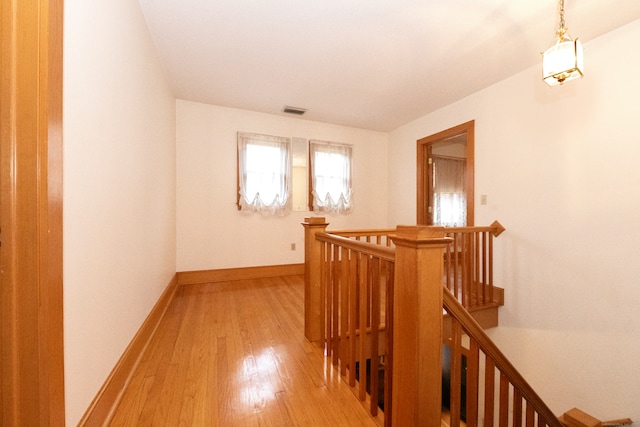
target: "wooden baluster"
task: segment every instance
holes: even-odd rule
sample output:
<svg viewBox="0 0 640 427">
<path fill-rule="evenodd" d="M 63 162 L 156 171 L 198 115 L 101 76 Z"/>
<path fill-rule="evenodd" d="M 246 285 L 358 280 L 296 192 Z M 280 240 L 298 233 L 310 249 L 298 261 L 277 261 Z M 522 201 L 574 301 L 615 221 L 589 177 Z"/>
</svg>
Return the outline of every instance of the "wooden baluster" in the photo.
<svg viewBox="0 0 640 427">
<path fill-rule="evenodd" d="M 305 229 L 305 337 L 311 342 L 323 342 L 324 318 L 324 298 L 322 286 L 322 279 L 321 252 L 323 244 L 315 239 L 316 234 L 325 232 L 328 225 L 323 217 L 306 218 L 302 224 Z"/>
<path fill-rule="evenodd" d="M 540 414 L 538 414 L 538 427 L 546 427 L 547 425 L 548 424 L 544 421 L 543 417 L 540 416 Z"/>
<path fill-rule="evenodd" d="M 385 427 L 391 427 L 393 418 L 393 391 L 394 387 L 393 382 L 393 340 L 394 318 L 394 308 L 393 299 L 395 283 L 395 263 L 387 263 L 386 293 L 385 300 L 385 370 L 384 377 L 385 385 L 384 389 L 385 423 Z"/>
<path fill-rule="evenodd" d="M 360 316 L 359 323 L 359 350 L 358 354 L 359 366 L 359 391 L 358 395 L 360 400 L 365 400 L 366 396 L 366 363 L 367 355 L 366 350 L 368 301 L 367 297 L 369 256 L 361 255 L 360 259 L 359 280 L 359 296 L 360 294 L 359 309 Z"/>
<path fill-rule="evenodd" d="M 356 339 L 358 320 L 358 294 L 357 290 L 358 286 L 358 273 L 360 253 L 352 252 L 351 256 L 352 260 L 350 264 L 349 295 L 349 302 L 350 304 L 349 315 L 349 375 L 348 382 L 351 387 L 355 387 L 355 366 L 357 358 L 356 353 Z"/>
<path fill-rule="evenodd" d="M 473 307 L 477 305 L 477 284 L 475 274 L 475 269 L 477 265 L 476 258 L 477 252 L 475 248 L 475 233 L 471 232 L 467 232 L 466 235 L 468 242 L 468 266 L 467 270 L 468 274 L 468 287 L 470 290 L 470 294 L 468 302 L 469 307 Z"/>
<path fill-rule="evenodd" d="M 491 232 L 489 244 L 489 273 L 490 289 L 489 287 L 490 293 L 490 301 L 493 302 L 493 290 L 494 292 L 493 285 L 494 284 L 493 277 L 493 238 L 498 237 L 501 233 L 505 231 L 505 227 L 496 220 L 491 225 L 492 230 Z"/>
<path fill-rule="evenodd" d="M 321 274 L 322 280 L 322 288 L 325 293 L 323 303 L 325 310 L 323 319 L 326 320 L 324 326 L 325 331 L 324 335 L 325 351 L 325 356 L 331 356 L 332 344 L 331 317 L 332 288 L 330 272 L 331 244 L 325 243 L 322 247 L 322 255 L 323 261 Z"/>
<path fill-rule="evenodd" d="M 495 379 L 495 363 L 486 355 L 485 362 L 485 390 L 484 403 L 485 401 L 484 410 L 484 426 L 494 426 L 494 413 Z"/>
<path fill-rule="evenodd" d="M 486 264 L 484 268 L 485 284 L 485 300 L 486 304 L 490 304 L 494 301 L 489 296 L 491 292 L 491 288 L 492 284 L 490 278 L 491 247 L 490 249 L 492 238 L 491 234 L 487 232 L 486 235 L 486 252 L 485 256 L 486 260 Z"/>
<path fill-rule="evenodd" d="M 469 257 L 470 251 L 468 235 L 467 233 L 461 233 L 461 262 L 462 260 L 461 269 L 461 279 L 462 301 L 463 306 L 467 308 L 471 306 L 469 302 L 470 298 L 469 273 L 470 264 Z"/>
<path fill-rule="evenodd" d="M 494 284 L 493 279 L 493 239 L 494 237 L 491 233 L 489 236 L 489 244 L 488 267 L 488 282 L 489 280 L 488 294 L 489 302 L 493 303 L 494 299 L 493 290 L 494 290 L 493 285 Z"/>
<path fill-rule="evenodd" d="M 452 253 L 453 243 L 452 243 L 446 247 L 444 251 L 444 273 L 445 285 L 447 289 L 456 295 L 457 293 L 454 288 L 454 283 L 451 276 L 453 271 L 452 264 L 451 265 L 452 259 Z"/>
<path fill-rule="evenodd" d="M 480 288 L 481 292 L 479 298 L 480 296 L 480 304 L 484 305 L 488 303 L 487 298 L 487 236 L 488 232 L 483 232 L 485 233 L 480 233 L 480 257 L 481 261 L 480 268 Z"/>
<path fill-rule="evenodd" d="M 456 250 L 454 253 L 456 257 L 455 266 L 456 264 L 456 279 L 458 283 L 457 286 L 459 289 L 459 293 L 456 297 L 464 306 L 463 300 L 464 300 L 463 275 L 464 275 L 463 268 L 463 243 L 464 245 L 463 237 L 461 233 L 456 233 L 456 238 L 454 242 L 456 245 Z"/>
<path fill-rule="evenodd" d="M 442 335 L 442 298 L 443 250 L 452 240 L 444 237 L 444 229 L 440 227 L 408 227 L 398 226 L 393 241 L 396 247 L 396 257 L 393 304 L 393 368 L 392 377 L 393 387 L 392 418 L 391 425 L 399 427 L 410 426 L 430 426 L 439 425 L 441 421 Z"/>
<path fill-rule="evenodd" d="M 509 403 L 509 382 L 508 378 L 505 374 L 501 372 L 500 375 L 500 387 L 499 414 L 499 427 L 508 427 Z"/>
<path fill-rule="evenodd" d="M 350 254 L 351 251 L 342 247 L 340 273 L 340 284 L 341 288 L 340 303 L 340 371 L 342 376 L 346 375 L 347 367 L 349 363 L 348 340 L 347 338 L 348 334 L 349 300 Z"/>
<path fill-rule="evenodd" d="M 479 348 L 476 340 L 471 339 L 469 353 L 467 358 L 466 397 L 466 427 L 476 427 L 478 424 L 478 403 L 479 367 Z"/>
<path fill-rule="evenodd" d="M 379 357 L 378 353 L 379 337 L 380 314 L 381 308 L 380 304 L 381 266 L 379 258 L 373 258 L 371 268 L 372 272 L 371 276 L 371 292 L 372 296 L 371 305 L 372 307 L 370 351 L 370 413 L 375 417 L 378 412 L 378 385 Z"/>
<path fill-rule="evenodd" d="M 459 258 L 457 253 L 459 246 L 459 242 L 455 239 L 451 244 L 451 267 L 450 271 L 451 279 L 451 291 L 457 300 L 460 296 L 459 271 Z M 455 233 L 450 236 L 453 238 L 457 238 Z"/>
<path fill-rule="evenodd" d="M 535 411 L 532 405 L 528 402 L 527 401 L 526 408 L 526 427 L 534 427 L 535 417 Z"/>
<path fill-rule="evenodd" d="M 460 323 L 457 319 L 452 319 L 452 334 L 450 376 L 450 427 L 460 427 L 461 403 L 461 391 L 462 361 L 462 354 L 461 349 L 462 345 L 461 341 L 462 331 Z"/>
<path fill-rule="evenodd" d="M 367 282 L 366 291 L 366 299 L 367 303 L 366 307 L 367 307 L 366 313 L 367 325 L 366 323 L 367 328 L 371 328 L 372 312 L 372 307 L 371 303 L 372 299 L 372 286 L 373 284 L 370 277 L 371 277 L 370 262 L 372 260 L 369 256 L 369 269 L 367 270 L 369 279 Z"/>
<path fill-rule="evenodd" d="M 513 426 L 522 426 L 522 397 L 518 389 L 514 389 L 513 396 Z"/>
<path fill-rule="evenodd" d="M 466 237 L 468 241 L 468 266 L 467 270 L 468 278 L 468 287 L 470 291 L 468 303 L 470 308 L 476 305 L 475 302 L 476 293 L 474 288 L 474 284 L 475 280 L 474 273 L 475 264 L 474 261 L 476 252 L 474 246 L 474 234 L 467 232 Z"/>
<path fill-rule="evenodd" d="M 340 290 L 340 247 L 337 245 L 332 245 L 331 258 L 331 267 L 330 272 L 331 276 L 330 281 L 330 285 L 332 289 L 331 315 L 332 345 L 332 362 L 337 367 L 339 359 L 339 351 L 340 343 L 339 326 L 340 300 L 339 302 Z"/>
<path fill-rule="evenodd" d="M 454 279 L 454 295 L 457 299 L 461 298 L 462 289 L 460 273 L 460 261 L 461 263 L 460 254 L 460 241 L 461 237 L 460 233 L 454 233 L 455 238 L 453 243 L 454 247 L 454 259 L 453 263 L 454 267 L 453 275 Z"/>
</svg>

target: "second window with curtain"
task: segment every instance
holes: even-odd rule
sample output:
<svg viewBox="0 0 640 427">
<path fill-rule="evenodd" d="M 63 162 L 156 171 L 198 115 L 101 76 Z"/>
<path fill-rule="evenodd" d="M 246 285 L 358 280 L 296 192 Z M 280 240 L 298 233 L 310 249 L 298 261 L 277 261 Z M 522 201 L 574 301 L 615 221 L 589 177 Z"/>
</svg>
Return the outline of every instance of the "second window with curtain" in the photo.
<svg viewBox="0 0 640 427">
<path fill-rule="evenodd" d="M 326 212 L 349 213 L 352 207 L 352 145 L 343 144 L 323 141 L 311 140 L 309 144 L 310 172 L 310 188 L 309 209 L 316 212 Z"/>
</svg>

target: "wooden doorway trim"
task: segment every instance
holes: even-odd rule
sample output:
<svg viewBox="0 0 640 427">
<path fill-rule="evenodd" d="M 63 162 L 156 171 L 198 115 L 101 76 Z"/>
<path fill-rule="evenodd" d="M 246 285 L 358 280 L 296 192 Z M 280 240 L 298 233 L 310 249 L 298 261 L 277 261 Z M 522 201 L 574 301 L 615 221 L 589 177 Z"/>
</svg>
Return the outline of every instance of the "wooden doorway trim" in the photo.
<svg viewBox="0 0 640 427">
<path fill-rule="evenodd" d="M 430 155 L 432 146 L 435 144 L 462 134 L 466 134 L 466 171 L 465 184 L 467 191 L 467 226 L 474 226 L 474 128 L 475 120 L 470 121 L 417 140 L 417 225 L 428 225 L 428 208 L 430 201 L 426 195 L 431 181 L 427 161 Z"/>
<path fill-rule="evenodd" d="M 62 272 L 62 86 L 63 0 L 3 0 L 0 9 L 1 38 L 0 57 L 0 179 L 1 194 L 0 199 L 0 311 L 2 322 L 0 330 L 0 350 L 2 359 L 0 396 L 2 425 L 36 425 L 63 426 L 65 422 L 64 379 Z"/>
</svg>

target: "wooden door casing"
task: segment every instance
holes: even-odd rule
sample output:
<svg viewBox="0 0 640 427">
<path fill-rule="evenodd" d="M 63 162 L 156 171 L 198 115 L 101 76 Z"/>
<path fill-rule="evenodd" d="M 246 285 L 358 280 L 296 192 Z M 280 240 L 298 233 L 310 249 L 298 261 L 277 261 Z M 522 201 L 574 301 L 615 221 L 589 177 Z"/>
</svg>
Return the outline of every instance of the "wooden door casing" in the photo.
<svg viewBox="0 0 640 427">
<path fill-rule="evenodd" d="M 0 330 L 0 348 L 2 359 L 0 396 L 2 425 L 64 426 L 65 420 L 64 397 L 64 377 L 62 275 L 62 42 L 63 0 L 3 0 L 0 7 L 1 30 L 0 65 L 0 165 L 0 229 L 2 236 L 0 248 L 0 313 L 3 321 Z"/>
<path fill-rule="evenodd" d="M 417 225 L 431 225 L 430 216 L 428 212 L 428 208 L 432 202 L 432 192 L 429 191 L 431 180 L 430 173 L 431 169 L 428 164 L 428 159 L 431 155 L 432 145 L 462 134 L 466 134 L 466 170 L 465 185 L 467 193 L 467 226 L 474 226 L 474 127 L 475 121 L 471 121 L 461 124 L 426 137 L 422 138 L 417 141 L 417 197 L 416 201 L 417 213 Z"/>
</svg>

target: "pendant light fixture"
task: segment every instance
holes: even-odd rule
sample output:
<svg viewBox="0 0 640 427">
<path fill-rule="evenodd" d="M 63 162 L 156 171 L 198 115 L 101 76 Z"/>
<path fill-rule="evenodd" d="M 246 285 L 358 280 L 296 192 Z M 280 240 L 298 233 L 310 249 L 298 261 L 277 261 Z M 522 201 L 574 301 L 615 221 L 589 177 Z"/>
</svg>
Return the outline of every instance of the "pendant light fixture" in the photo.
<svg viewBox="0 0 640 427">
<path fill-rule="evenodd" d="M 566 82 L 583 76 L 583 51 L 581 42 L 576 38 L 574 41 L 568 34 L 564 19 L 564 0 L 560 0 L 560 21 L 556 42 L 543 53 L 543 80 L 550 86 L 561 85 Z"/>
</svg>

